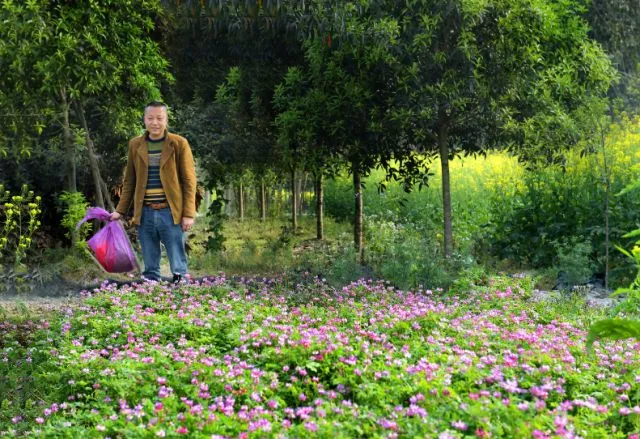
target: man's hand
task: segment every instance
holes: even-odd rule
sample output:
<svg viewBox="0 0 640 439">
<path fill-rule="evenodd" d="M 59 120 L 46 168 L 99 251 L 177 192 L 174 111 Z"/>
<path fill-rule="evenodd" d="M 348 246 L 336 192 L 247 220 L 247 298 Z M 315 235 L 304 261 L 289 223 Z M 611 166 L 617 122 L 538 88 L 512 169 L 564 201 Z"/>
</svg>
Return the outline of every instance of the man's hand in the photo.
<svg viewBox="0 0 640 439">
<path fill-rule="evenodd" d="M 193 226 L 194 222 L 194 218 L 184 217 L 183 216 L 181 224 L 183 232 L 186 232 L 190 230 Z"/>
<path fill-rule="evenodd" d="M 117 212 L 113 212 L 110 217 L 110 221 L 116 221 L 120 219 L 121 219 L 121 214 Z"/>
</svg>

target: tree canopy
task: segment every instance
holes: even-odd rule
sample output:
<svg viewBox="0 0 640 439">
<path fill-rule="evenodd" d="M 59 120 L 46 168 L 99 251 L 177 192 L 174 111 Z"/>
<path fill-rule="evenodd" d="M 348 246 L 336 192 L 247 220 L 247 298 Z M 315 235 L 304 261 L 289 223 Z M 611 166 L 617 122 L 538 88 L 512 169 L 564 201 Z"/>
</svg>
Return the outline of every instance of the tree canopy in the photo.
<svg viewBox="0 0 640 439">
<path fill-rule="evenodd" d="M 357 202 L 361 202 L 359 179 L 377 167 L 385 169 L 388 179 L 403 180 L 406 190 L 429 183 L 425 159 L 440 157 L 443 181 L 445 255 L 453 249 L 452 215 L 448 191 L 448 161 L 463 154 L 482 154 L 490 148 L 507 148 L 532 165 L 562 161 L 562 151 L 585 137 L 585 112 L 603 112 L 606 93 L 623 94 L 630 106 L 633 101 L 633 80 L 637 62 L 634 13 L 629 3 L 535 0 L 365 0 L 338 2 L 319 0 L 140 1 L 18 2 L 7 0 L 1 6 L 0 53 L 0 100 L 3 122 L 0 132 L 0 154 L 18 160 L 36 151 L 36 139 L 41 150 L 58 150 L 65 161 L 65 188 L 74 188 L 76 155 L 85 150 L 96 182 L 97 158 L 106 147 L 95 142 L 116 140 L 109 130 L 129 136 L 139 129 L 137 118 L 143 101 L 163 95 L 175 109 L 175 129 L 189 136 L 211 187 L 249 169 L 255 175 L 277 174 L 292 167 L 323 175 L 342 167 L 353 175 Z M 622 72 L 622 88 L 611 89 L 616 77 L 615 66 Z M 361 251 L 358 214 L 353 235 Z M 114 169 L 109 169 L 107 179 L 113 179 Z"/>
</svg>

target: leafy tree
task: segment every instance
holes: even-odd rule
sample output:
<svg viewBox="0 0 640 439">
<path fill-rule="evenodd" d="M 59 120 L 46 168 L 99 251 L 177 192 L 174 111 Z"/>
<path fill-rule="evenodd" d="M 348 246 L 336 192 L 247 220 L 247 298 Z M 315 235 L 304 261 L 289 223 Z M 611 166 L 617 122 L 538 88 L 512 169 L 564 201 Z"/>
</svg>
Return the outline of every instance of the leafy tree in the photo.
<svg viewBox="0 0 640 439">
<path fill-rule="evenodd" d="M 591 28 L 589 34 L 602 45 L 606 52 L 611 56 L 613 64 L 618 70 L 620 74 L 620 82 L 611 89 L 610 96 L 617 100 L 621 100 L 626 110 L 637 113 L 640 109 L 640 8 L 636 0 L 592 0 L 584 14 Z"/>
<path fill-rule="evenodd" d="M 327 143 L 330 138 L 325 131 L 325 96 L 322 91 L 312 86 L 313 82 L 308 72 L 304 72 L 303 68 L 297 66 L 289 68 L 282 81 L 276 88 L 274 95 L 274 104 L 280 112 L 276 117 L 275 122 L 278 132 L 278 136 L 284 162 L 291 172 L 293 186 L 297 169 L 304 169 L 312 172 L 314 176 L 314 185 L 316 200 L 316 235 L 318 239 L 323 239 L 324 235 L 323 226 L 323 205 L 322 176 L 326 173 L 331 162 L 328 153 Z M 292 216 L 294 227 L 296 227 L 296 202 L 295 197 L 292 201 L 293 212 Z"/>
<path fill-rule="evenodd" d="M 93 179 L 97 203 L 103 205 L 109 194 L 101 177 L 91 123 L 92 119 L 105 118 L 117 123 L 120 116 L 131 115 L 131 107 L 139 109 L 146 100 L 159 97 L 158 81 L 171 78 L 167 73 L 167 62 L 161 56 L 157 45 L 148 36 L 153 27 L 152 17 L 159 12 L 157 1 L 151 0 L 124 3 L 111 0 L 67 2 L 52 2 L 33 0 L 25 3 L 6 0 L 0 7 L 3 26 L 0 30 L 0 65 L 9 66 L 0 83 L 3 91 L 0 100 L 4 108 L 7 103 L 10 109 L 7 116 L 24 112 L 17 102 L 27 102 L 27 112 L 37 114 L 36 134 L 41 134 L 43 126 L 57 126 L 62 132 L 62 142 L 66 157 L 65 190 L 76 191 L 77 133 L 82 136 Z M 28 154 L 31 148 L 23 141 L 16 143 Z M 19 118 L 14 118 L 12 124 L 21 125 Z M 21 131 L 28 134 L 27 127 Z"/>
<path fill-rule="evenodd" d="M 172 91 L 177 106 L 191 106 L 191 114 L 202 113 L 209 116 L 195 118 L 214 132 L 200 137 L 196 149 L 211 170 L 210 184 L 218 185 L 231 178 L 236 180 L 250 170 L 259 186 L 261 218 L 266 216 L 266 182 L 272 170 L 280 165 L 281 152 L 277 150 L 273 123 L 276 113 L 272 105 L 274 89 L 289 65 L 295 64 L 302 53 L 295 32 L 283 24 L 287 20 L 274 19 L 275 15 L 284 17 L 287 6 L 295 9 L 290 2 L 224 2 L 212 4 L 163 2 L 173 16 L 162 25 L 166 27 L 164 43 L 176 69 L 177 84 Z M 185 118 L 180 118 L 184 132 L 199 131 L 195 124 Z"/>
<path fill-rule="evenodd" d="M 374 167 L 383 167 L 391 178 L 404 178 L 408 187 L 419 171 L 420 159 L 403 134 L 401 121 L 396 110 L 399 39 L 400 28 L 396 19 L 388 14 L 383 3 L 371 2 L 347 2 L 341 5 L 318 10 L 319 21 L 325 23 L 326 33 L 307 39 L 305 49 L 311 85 L 308 93 L 311 105 L 315 106 L 320 117 L 316 118 L 318 127 L 315 131 L 303 130 L 303 134 L 316 144 L 322 146 L 323 155 L 346 163 L 353 178 L 355 196 L 354 241 L 359 261 L 364 260 L 362 180 Z"/>
<path fill-rule="evenodd" d="M 575 1 L 552 2 L 544 0 L 498 0 L 478 2 L 471 0 L 421 0 L 398 2 L 396 11 L 401 24 L 405 70 L 402 82 L 408 101 L 407 117 L 411 141 L 421 146 L 427 154 L 439 155 L 441 161 L 444 216 L 444 254 L 450 256 L 453 246 L 452 215 L 449 176 L 449 160 L 460 154 L 481 154 L 488 148 L 506 144 L 524 160 L 531 162 L 559 160 L 561 149 L 578 141 L 580 128 L 575 116 L 583 106 L 604 95 L 609 87 L 614 74 L 606 55 L 587 35 L 587 27 L 580 17 L 581 5 Z"/>
</svg>

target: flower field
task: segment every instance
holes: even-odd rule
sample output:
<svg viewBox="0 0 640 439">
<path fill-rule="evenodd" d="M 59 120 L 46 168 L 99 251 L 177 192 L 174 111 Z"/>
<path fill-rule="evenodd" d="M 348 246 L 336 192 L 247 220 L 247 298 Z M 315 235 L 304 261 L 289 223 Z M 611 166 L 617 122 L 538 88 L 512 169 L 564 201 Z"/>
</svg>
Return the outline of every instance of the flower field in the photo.
<svg viewBox="0 0 640 439">
<path fill-rule="evenodd" d="M 0 430 L 4 436 L 39 435 L 47 437 L 306 437 L 427 437 L 431 438 L 492 437 L 638 438 L 640 427 L 640 342 L 632 340 L 596 343 L 592 352 L 585 349 L 586 329 L 599 310 L 535 300 L 523 279 L 498 277 L 468 291 L 399 291 L 382 282 L 359 281 L 335 291 L 317 278 L 290 291 L 277 281 L 216 277 L 178 286 L 150 283 L 119 287 L 108 284 L 85 294 L 81 306 L 68 309 L 55 319 L 0 323 L 0 402 Z"/>
</svg>

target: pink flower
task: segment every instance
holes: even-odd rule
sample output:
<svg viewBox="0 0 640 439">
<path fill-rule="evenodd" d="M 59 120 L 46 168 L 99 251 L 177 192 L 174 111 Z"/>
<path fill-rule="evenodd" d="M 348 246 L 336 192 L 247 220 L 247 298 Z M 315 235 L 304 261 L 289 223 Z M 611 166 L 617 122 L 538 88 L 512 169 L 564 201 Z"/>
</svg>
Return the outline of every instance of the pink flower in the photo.
<svg viewBox="0 0 640 439">
<path fill-rule="evenodd" d="M 554 420 L 554 426 L 557 428 L 563 428 L 567 426 L 568 420 L 567 416 L 557 416 Z"/>
<path fill-rule="evenodd" d="M 184 426 L 180 426 L 176 431 L 177 433 L 181 435 L 185 435 L 189 433 L 189 430 Z"/>
<path fill-rule="evenodd" d="M 317 431 L 318 427 L 317 426 L 314 422 L 308 422 L 304 424 L 304 425 L 306 429 L 313 432 Z"/>
<path fill-rule="evenodd" d="M 464 431 L 468 429 L 468 425 L 462 421 L 460 420 L 456 421 L 454 421 L 451 423 L 452 427 L 453 427 L 459 430 Z"/>
<path fill-rule="evenodd" d="M 36 417 L 38 418 L 35 418 L 36 423 L 41 424 L 45 423 L 44 422 L 44 418 L 40 417 Z"/>
<path fill-rule="evenodd" d="M 383 419 L 379 421 L 379 422 L 382 427 L 386 429 L 392 430 L 394 431 L 398 429 L 398 426 L 396 422 L 385 419 Z"/>
<path fill-rule="evenodd" d="M 547 434 L 539 430 L 534 430 L 532 434 L 532 436 L 536 439 L 547 439 L 550 437 Z"/>
</svg>

